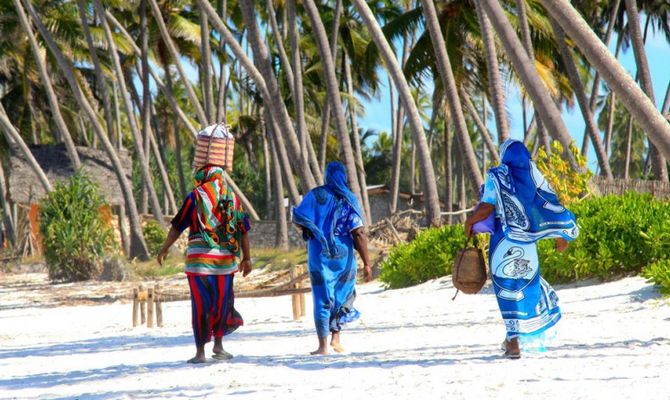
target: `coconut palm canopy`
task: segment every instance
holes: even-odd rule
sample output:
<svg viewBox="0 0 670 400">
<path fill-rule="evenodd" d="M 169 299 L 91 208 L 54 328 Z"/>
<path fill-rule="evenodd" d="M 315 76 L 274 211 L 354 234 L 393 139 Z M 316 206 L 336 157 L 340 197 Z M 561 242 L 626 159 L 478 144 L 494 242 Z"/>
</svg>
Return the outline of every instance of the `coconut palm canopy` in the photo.
<svg viewBox="0 0 670 400">
<path fill-rule="evenodd" d="M 441 213 L 474 203 L 485 170 L 495 158 L 496 145 L 510 135 L 510 117 L 523 120 L 523 137 L 530 148 L 552 151 L 551 141 L 560 141 L 573 168 L 581 169 L 568 148 L 574 137 L 585 155 L 595 148 L 598 170 L 607 180 L 616 177 L 668 180 L 670 129 L 667 118 L 670 101 L 669 87 L 653 87 L 644 42 L 650 35 L 670 44 L 669 5 L 661 0 L 609 0 L 601 2 L 557 0 L 381 0 L 250 0 L 246 1 L 116 0 L 0 0 L 0 114 L 0 156 L 10 172 L 8 201 L 25 201 L 25 183 L 37 191 L 49 190 L 62 173 L 51 167 L 65 156 L 73 166 L 88 168 L 93 158 L 105 163 L 106 190 L 124 204 L 130 218 L 131 256 L 147 257 L 138 213 L 173 214 L 188 189 L 195 131 L 214 122 L 228 123 L 237 140 L 234 171 L 228 179 L 253 214 L 276 219 L 281 226 L 278 245 L 286 245 L 286 219 L 280 204 L 285 195 L 296 204 L 301 194 L 322 183 L 324 163 L 337 158 L 346 164 L 349 183 L 369 215 L 366 185 L 385 184 L 390 187 L 392 213 L 401 190 L 423 193 L 426 224 L 444 224 Z M 387 132 L 370 131 L 361 121 L 370 102 L 389 95 L 386 115 L 393 121 Z M 587 132 L 569 132 L 561 110 L 577 109 L 588 126 Z M 511 94 L 519 92 L 524 100 L 524 116 L 509 116 Z M 616 59 L 622 54 L 635 54 L 636 76 L 629 74 Z"/>
</svg>

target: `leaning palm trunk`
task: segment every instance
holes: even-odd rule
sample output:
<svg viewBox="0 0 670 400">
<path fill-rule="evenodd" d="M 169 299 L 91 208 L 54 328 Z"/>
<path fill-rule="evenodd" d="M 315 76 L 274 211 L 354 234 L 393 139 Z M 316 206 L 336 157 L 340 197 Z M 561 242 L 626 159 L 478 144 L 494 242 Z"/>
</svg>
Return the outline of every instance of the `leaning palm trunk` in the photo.
<svg viewBox="0 0 670 400">
<path fill-rule="evenodd" d="M 32 154 L 30 150 L 19 133 L 12 124 L 2 104 L 0 102 L 0 126 L 5 134 L 7 141 L 11 147 L 16 147 L 23 156 L 25 160 L 30 166 L 47 193 L 52 191 L 53 187 L 42 168 Z"/>
<path fill-rule="evenodd" d="M 289 83 L 293 85 L 292 93 L 294 98 L 295 112 L 301 147 L 303 154 L 307 154 L 308 164 L 303 167 L 310 168 L 318 184 L 322 184 L 323 180 L 320 167 L 317 160 L 305 120 L 304 91 L 302 76 L 303 76 L 303 67 L 299 47 L 299 36 L 297 26 L 295 6 L 295 0 L 290 0 L 287 5 L 288 11 L 288 22 L 289 26 L 288 33 L 290 39 L 292 56 L 294 68 L 290 70 L 290 63 L 287 69 L 287 76 L 293 74 L 293 76 Z M 277 41 L 281 38 L 277 29 Z M 272 2 L 270 0 L 267 4 L 271 6 Z M 274 19 L 274 14 L 272 13 L 271 19 Z M 279 48 L 283 48 L 282 44 Z M 276 28 L 276 21 L 274 25 Z"/>
<path fill-rule="evenodd" d="M 130 257 L 145 260 L 149 259 L 149 253 L 143 237 L 140 220 L 132 190 L 132 186 L 125 174 L 125 170 L 110 140 L 99 123 L 97 114 L 86 97 L 75 77 L 71 62 L 61 52 L 51 34 L 42 23 L 31 4 L 28 0 L 24 0 L 24 5 L 32 18 L 37 28 L 57 62 L 74 95 L 75 99 L 80 107 L 86 114 L 90 121 L 94 131 L 109 157 L 120 184 L 126 206 L 130 224 Z"/>
<path fill-rule="evenodd" d="M 69 130 L 63 118 L 57 98 L 49 75 L 47 69 L 46 60 L 42 58 L 38 44 L 27 16 L 20 6 L 19 0 L 13 0 L 18 12 L 20 23 L 29 40 L 34 59 L 38 67 L 39 75 L 46 93 L 52 115 L 57 128 L 63 138 L 68 156 L 75 170 L 77 170 L 81 167 L 81 163 L 76 148 Z"/>
<path fill-rule="evenodd" d="M 288 249 L 288 229 L 286 212 L 284 208 L 283 187 L 281 169 L 279 158 L 273 142 L 270 140 L 271 158 L 265 160 L 267 164 L 271 160 L 272 164 L 274 188 L 275 208 L 275 218 L 277 226 L 275 242 L 276 247 L 283 249 Z M 277 133 L 268 132 L 273 129 L 274 123 L 270 120 L 265 122 L 266 131 L 268 136 L 273 136 Z"/>
<path fill-rule="evenodd" d="M 653 102 L 644 93 L 618 62 L 612 56 L 609 51 L 593 32 L 589 26 L 567 0 L 543 0 L 542 2 L 550 15 L 557 20 L 564 30 L 574 41 L 588 61 L 599 71 L 603 78 L 617 95 L 639 125 L 647 134 L 652 142 L 666 158 L 670 158 L 670 124 L 656 108 Z"/>
<path fill-rule="evenodd" d="M 208 126 L 208 120 L 205 113 L 188 77 L 181 64 L 180 55 L 170 35 L 163 19 L 163 16 L 156 0 L 147 0 L 152 12 L 154 15 L 154 19 L 159 29 L 160 35 L 167 48 L 181 78 L 188 96 L 191 101 L 196 113 L 198 119 L 202 126 Z"/>
<path fill-rule="evenodd" d="M 445 154 L 445 191 L 446 191 L 445 195 L 446 211 L 449 213 L 453 212 L 453 178 L 452 141 L 449 124 L 445 122 L 444 138 Z M 452 225 L 452 215 L 448 214 L 447 219 L 447 223 Z"/>
<path fill-rule="evenodd" d="M 398 99 L 397 108 L 397 112 L 394 108 L 396 104 L 393 95 L 393 85 L 392 78 L 389 76 L 389 85 L 391 97 L 391 107 L 393 138 L 392 165 L 392 170 L 390 194 L 391 198 L 389 207 L 389 211 L 392 215 L 397 211 L 400 189 L 400 181 L 402 158 L 402 153 L 404 142 L 404 131 L 405 119 L 400 98 Z M 409 52 L 409 34 L 405 33 L 403 40 L 402 62 L 401 69 L 405 67 Z"/>
<path fill-rule="evenodd" d="M 655 95 L 642 35 L 640 27 L 640 20 L 635 0 L 625 0 L 625 5 L 628 18 L 628 24 L 636 62 L 638 74 L 642 88 L 653 104 L 655 104 Z M 668 175 L 666 158 L 661 154 L 653 143 L 650 143 L 650 152 L 655 178 L 661 181 L 668 182 Z"/>
<path fill-rule="evenodd" d="M 9 237 L 11 243 L 14 247 L 16 244 L 16 234 L 14 220 L 13 221 L 10 205 L 8 201 L 8 194 L 4 171 L 4 169 L 0 161 L 0 207 L 3 213 L 3 224 L 6 231 Z"/>
<path fill-rule="evenodd" d="M 215 123 L 214 119 L 216 110 L 215 111 L 213 91 L 214 91 L 212 75 L 212 57 L 210 43 L 210 32 L 207 17 L 205 13 L 201 11 L 199 14 L 200 19 L 201 41 L 201 62 L 200 66 L 203 84 L 202 85 L 202 91 L 204 95 L 205 113 L 208 120 L 208 124 Z"/>
<path fill-rule="evenodd" d="M 607 47 L 610 41 L 618 12 L 621 0 L 615 0 L 608 18 L 609 23 L 605 35 L 604 43 Z M 592 114 L 595 114 L 596 109 L 601 78 L 599 73 L 596 71 L 594 78 L 589 102 L 589 106 Z M 585 129 L 583 142 L 581 151 L 582 155 L 586 155 L 588 150 L 589 142 L 589 137 L 587 129 Z M 606 154 L 608 154 L 608 147 L 605 143 Z"/>
<path fill-rule="evenodd" d="M 350 188 L 363 205 L 362 192 L 363 188 L 360 183 L 357 171 L 356 159 L 352 150 L 352 144 L 348 132 L 340 95 L 339 87 L 332 55 L 325 28 L 321 19 L 317 8 L 313 0 L 303 0 L 303 5 L 309 17 L 321 60 L 326 85 L 327 93 L 333 114 L 337 136 L 343 161 L 347 171 L 347 176 Z M 357 166 L 362 169 L 362 165 Z"/>
<path fill-rule="evenodd" d="M 627 181 L 630 177 L 629 174 L 631 158 L 632 133 L 633 129 L 633 120 L 631 115 L 629 117 L 626 129 L 626 144 L 625 153 L 624 170 L 624 174 L 623 178 Z"/>
<path fill-rule="evenodd" d="M 439 226 L 441 222 L 439 199 L 437 189 L 437 183 L 428 146 L 418 110 L 414 101 L 408 84 L 392 50 L 372 12 L 364 0 L 353 0 L 354 3 L 383 58 L 388 72 L 394 81 L 404 106 L 408 113 L 410 127 L 418 153 L 422 177 L 427 223 L 432 226 Z"/>
<path fill-rule="evenodd" d="M 461 98 L 465 106 L 467 111 L 477 127 L 479 131 L 485 145 L 492 157 L 494 162 L 497 164 L 501 162 L 495 145 L 488 131 L 484 122 L 480 118 L 474 105 L 471 100 L 467 95 L 462 87 L 459 90 Z M 484 107 L 486 107 L 485 104 L 485 99 L 484 102 Z"/>
<path fill-rule="evenodd" d="M 270 138 L 270 140 L 277 155 L 278 162 L 281 166 L 281 171 L 286 187 L 289 199 L 292 204 L 297 205 L 300 203 L 301 199 L 294 180 L 292 172 L 292 166 L 289 160 L 283 141 L 282 135 L 277 132 L 278 130 L 277 124 L 273 117 L 269 108 L 265 106 L 263 112 L 266 126 L 268 126 L 267 132 Z"/>
<path fill-rule="evenodd" d="M 506 52 L 519 76 L 531 97 L 537 112 L 545 126 L 549 131 L 550 135 L 561 143 L 564 149 L 564 155 L 574 170 L 580 171 L 584 169 L 578 164 L 570 149 L 572 140 L 562 119 L 560 111 L 541 80 L 530 57 L 526 52 L 505 14 L 504 10 L 498 1 L 486 1 L 482 3 L 494 27 L 500 36 Z"/>
<path fill-rule="evenodd" d="M 474 3 L 480 26 L 482 39 L 484 46 L 489 83 L 490 96 L 495 118 L 498 135 L 498 143 L 502 143 L 509 138 L 509 128 L 505 110 L 505 100 L 502 82 L 500 76 L 500 71 L 495 47 L 495 43 L 493 29 L 487 16 L 481 7 L 481 0 L 475 0 Z"/>
<path fill-rule="evenodd" d="M 464 115 L 462 110 L 458 91 L 443 36 L 437 17 L 436 9 L 432 0 L 422 0 L 424 14 L 433 45 L 438 70 L 447 98 L 447 102 L 455 128 L 455 132 L 462 152 L 461 157 L 461 162 L 467 167 L 471 183 L 476 191 L 484 183 L 480 171 L 474 149 L 472 145 Z"/>
<path fill-rule="evenodd" d="M 612 180 L 613 176 L 609 164 L 608 158 L 599 135 L 594 116 L 589 105 L 585 91 L 571 52 L 565 40 L 565 35 L 561 27 L 554 19 L 550 17 L 550 21 L 559 49 L 563 63 L 567 71 L 570 83 L 574 92 L 586 124 L 587 131 L 593 143 L 600 168 L 602 172 L 608 180 Z"/>
<path fill-rule="evenodd" d="M 143 140 L 139 129 L 133 108 L 126 85 L 123 72 L 112 33 L 106 18 L 99 18 L 107 41 L 109 51 L 117 81 L 120 86 L 122 100 L 127 116 L 131 132 L 135 141 L 135 151 L 139 162 L 143 182 L 148 193 L 152 208 L 152 212 L 161 226 L 165 226 L 165 223 L 159 199 L 154 186 L 149 165 L 149 159 L 150 155 L 145 153 L 142 147 Z M 103 16 L 105 12 L 100 0 L 93 0 L 94 6 L 98 15 Z"/>
<path fill-rule="evenodd" d="M 198 0 L 199 4 L 207 13 L 210 20 L 236 56 L 249 75 L 255 82 L 264 100 L 271 108 L 272 115 L 281 130 L 275 137 L 283 136 L 288 142 L 288 148 L 291 153 L 291 158 L 299 163 L 303 156 L 300 151 L 300 145 L 285 105 L 282 100 L 277 80 L 270 61 L 268 50 L 261 38 L 259 28 L 255 16 L 253 4 L 244 2 L 241 6 L 245 20 L 247 24 L 248 38 L 254 51 L 255 61 L 260 68 L 260 72 L 251 61 L 209 3 L 203 0 Z M 300 178 L 303 190 L 306 192 L 315 186 L 314 177 L 310 170 L 298 168 L 297 173 Z"/>
</svg>

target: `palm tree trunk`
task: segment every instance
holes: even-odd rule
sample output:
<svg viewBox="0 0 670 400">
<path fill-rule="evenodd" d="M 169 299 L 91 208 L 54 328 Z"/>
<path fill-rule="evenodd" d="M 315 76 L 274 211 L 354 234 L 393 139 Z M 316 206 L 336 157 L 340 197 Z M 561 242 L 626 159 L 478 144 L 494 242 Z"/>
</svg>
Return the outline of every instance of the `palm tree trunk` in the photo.
<svg viewBox="0 0 670 400">
<path fill-rule="evenodd" d="M 274 219 L 274 213 L 272 200 L 273 186 L 273 168 L 274 166 L 269 143 L 268 142 L 267 126 L 266 125 L 262 137 L 262 145 L 264 165 L 265 201 L 265 219 L 270 220 Z M 279 178 L 281 179 L 281 174 L 279 174 Z"/>
<path fill-rule="evenodd" d="M 313 174 L 318 184 L 323 184 L 323 179 L 320 167 L 314 150 L 305 120 L 304 89 L 302 80 L 303 72 L 302 60 L 299 47 L 299 35 L 297 27 L 295 4 L 295 0 L 289 0 L 287 4 L 288 12 L 288 34 L 290 39 L 293 65 L 293 69 L 290 68 L 290 63 L 286 62 L 288 66 L 286 74 L 293 77 L 289 83 L 292 84 L 292 93 L 294 100 L 295 112 L 298 130 L 298 135 L 301 142 L 301 152 L 308 155 L 305 161 L 309 162 L 302 167 L 307 168 L 311 168 Z M 282 39 L 277 29 L 272 29 L 276 31 L 277 40 Z M 271 7 L 272 2 L 270 0 L 267 4 Z M 274 18 L 273 11 L 270 18 Z M 276 21 L 273 25 L 276 27 Z"/>
<path fill-rule="evenodd" d="M 405 118 L 400 98 L 398 99 L 397 110 L 394 110 L 395 103 L 393 103 L 391 108 L 392 115 L 393 143 L 392 166 L 391 189 L 390 187 L 391 201 L 389 207 L 390 213 L 393 214 L 397 211 L 397 206 L 399 198 L 400 186 L 400 179 L 402 159 L 402 154 L 404 142 L 404 130 Z M 409 35 L 406 31 L 403 38 L 403 47 L 401 68 L 404 68 L 409 52 Z M 392 89 L 393 85 L 391 76 L 389 78 L 389 86 L 392 95 Z M 391 101 L 394 101 L 393 96 L 391 96 Z"/>
<path fill-rule="evenodd" d="M 437 183 L 428 146 L 418 110 L 412 96 L 409 86 L 392 50 L 372 12 L 364 0 L 352 0 L 357 9 L 381 54 L 388 72 L 394 81 L 405 109 L 408 113 L 410 127 L 418 152 L 422 177 L 424 200 L 428 225 L 433 226 L 439 226 L 441 222 L 440 207 L 437 189 Z"/>
<path fill-rule="evenodd" d="M 633 121 L 632 116 L 630 116 L 627 124 L 626 133 L 626 151 L 625 155 L 624 174 L 624 179 L 627 180 L 630 178 L 629 173 L 629 169 L 631 158 L 631 145 L 632 139 Z"/>
<path fill-rule="evenodd" d="M 135 151 L 139 161 L 142 180 L 148 192 L 152 208 L 152 212 L 160 225 L 165 226 L 164 217 L 161 208 L 159 199 L 154 186 L 149 165 L 149 154 L 145 154 L 142 144 L 142 137 L 137 122 L 133 108 L 126 85 L 123 72 L 113 36 L 106 18 L 100 18 L 101 25 L 104 31 L 113 67 L 120 89 L 131 132 L 135 141 Z M 98 15 L 103 16 L 105 11 L 99 0 L 92 0 Z"/>
<path fill-rule="evenodd" d="M 278 161 L 281 166 L 281 171 L 291 203 L 295 205 L 299 204 L 301 199 L 294 180 L 292 172 L 292 166 L 289 161 L 283 140 L 282 135 L 278 134 L 278 129 L 276 121 L 274 120 L 271 111 L 267 106 L 263 110 L 265 123 L 267 127 L 267 132 L 270 138 L 273 148 L 277 155 Z"/>
<path fill-rule="evenodd" d="M 350 63 L 351 61 L 345 51 L 343 51 L 343 61 L 345 72 L 345 77 L 347 84 L 347 89 L 349 98 L 348 103 L 350 123 L 352 132 L 352 138 L 356 162 L 356 166 L 358 173 L 358 178 L 361 188 L 362 205 L 364 210 L 367 225 L 371 225 L 371 212 L 367 189 L 366 174 L 361 149 L 360 136 L 358 130 L 355 102 L 355 96 Z"/>
<path fill-rule="evenodd" d="M 330 108 L 330 102 L 326 97 L 322 112 L 322 116 L 320 148 L 320 156 L 319 161 L 322 171 L 325 171 L 328 133 L 330 122 L 331 111 Z M 339 33 L 340 18 L 342 11 L 342 0 L 336 0 L 336 4 L 335 8 L 330 46 L 333 63 L 333 65 L 337 65 L 337 40 Z"/>
<path fill-rule="evenodd" d="M 54 189 L 45 173 L 35 158 L 19 133 L 12 124 L 2 104 L 0 102 L 0 126 L 5 134 L 8 143 L 23 155 L 24 159 L 30 166 L 33 171 L 44 188 L 46 192 L 50 192 Z"/>
<path fill-rule="evenodd" d="M 15 246 L 17 240 L 14 219 L 13 219 L 10 205 L 8 201 L 8 193 L 4 170 L 2 163 L 0 161 L 0 207 L 2 208 L 3 218 L 3 224 L 8 235 L 12 246 Z"/>
<path fill-rule="evenodd" d="M 261 69 L 262 73 L 257 69 L 223 23 L 209 3 L 203 0 L 197 0 L 200 5 L 207 13 L 210 20 L 236 56 L 254 82 L 261 93 L 264 100 L 271 108 L 272 114 L 279 126 L 280 130 L 288 141 L 288 146 L 292 159 L 301 161 L 300 146 L 285 105 L 281 100 L 282 98 L 274 72 L 271 65 L 267 48 L 261 39 L 254 11 L 253 4 L 244 2 L 242 8 L 248 31 L 248 40 L 252 43 L 256 61 Z M 301 169 L 297 171 L 300 177 L 303 190 L 308 191 L 315 186 L 314 178 L 310 170 Z M 277 137 L 282 135 L 277 133 Z"/>
<path fill-rule="evenodd" d="M 597 37 L 586 22 L 567 0 L 542 0 L 543 5 L 550 15 L 557 20 L 564 30 L 574 41 L 588 61 L 597 69 L 608 84 L 618 96 L 640 126 L 647 134 L 652 142 L 666 158 L 670 158 L 670 125 L 660 112 L 656 108 L 653 102 L 644 93 L 618 62 L 612 56 L 607 48 Z"/>
<path fill-rule="evenodd" d="M 473 186 L 476 192 L 483 183 L 483 179 L 478 166 L 477 159 L 468 131 L 464 115 L 462 110 L 458 91 L 452 69 L 450 60 L 446 50 L 446 46 L 437 16 L 436 10 L 432 0 L 422 0 L 423 7 L 423 11 L 432 41 L 439 74 L 441 78 L 447 99 L 447 102 L 455 128 L 455 133 L 460 145 L 462 161 L 467 168 Z"/>
<path fill-rule="evenodd" d="M 635 0 L 625 0 L 625 5 L 628 18 L 628 25 L 637 66 L 637 73 L 639 77 L 642 88 L 653 104 L 655 104 L 655 95 L 649 67 L 640 26 L 640 20 Z M 668 174 L 666 158 L 661 154 L 652 141 L 650 144 L 650 152 L 654 174 L 656 179 L 664 182 L 668 182 Z"/>
<path fill-rule="evenodd" d="M 69 130 L 63 118 L 50 76 L 47 70 L 46 61 L 41 55 L 40 49 L 27 16 L 20 6 L 20 0 L 13 0 L 18 14 L 21 25 L 29 40 L 34 59 L 38 67 L 39 75 L 46 93 L 52 115 L 57 128 L 64 141 L 68 156 L 75 170 L 77 170 L 81 167 L 81 163 L 76 148 Z"/>
<path fill-rule="evenodd" d="M 208 120 L 200 102 L 185 71 L 184 70 L 180 60 L 180 55 L 169 33 L 164 21 L 163 16 L 156 0 L 147 0 L 151 8 L 156 23 L 159 29 L 160 35 L 168 50 L 173 62 L 176 67 L 189 98 L 191 101 L 199 121 L 203 127 L 208 125 Z"/>
<path fill-rule="evenodd" d="M 613 30 L 620 5 L 621 0 L 614 0 L 614 4 L 609 15 L 609 21 L 604 40 L 604 44 L 608 47 Z M 595 114 L 601 78 L 599 73 L 596 70 L 592 86 L 591 94 L 589 102 L 589 106 L 592 114 Z M 582 155 L 586 155 L 588 150 L 589 142 L 589 137 L 587 129 L 585 127 L 583 143 L 581 151 Z"/>
<path fill-rule="evenodd" d="M 274 215 L 275 213 L 276 229 L 275 246 L 281 249 L 288 249 L 288 226 L 286 212 L 284 208 L 284 199 L 282 178 L 280 162 L 274 144 L 270 140 L 270 145 L 272 157 L 271 158 L 273 174 L 275 206 Z M 266 130 L 273 130 L 273 125 L 272 121 L 266 121 Z M 271 136 L 275 136 L 276 133 L 266 132 Z M 266 162 L 270 162 L 269 158 Z"/>
<path fill-rule="evenodd" d="M 489 81 L 489 87 L 491 103 L 493 108 L 498 136 L 498 143 L 502 143 L 509 138 L 509 128 L 505 108 L 505 100 L 502 82 L 500 76 L 500 71 L 495 46 L 494 33 L 490 22 L 486 14 L 481 7 L 481 0 L 475 0 L 474 4 L 477 14 L 480 26 L 482 39 L 486 56 L 486 62 Z"/>
<path fill-rule="evenodd" d="M 272 1 L 267 1 L 268 13 L 268 18 L 272 34 L 280 57 L 281 65 L 284 69 L 284 74 L 286 78 L 292 97 L 296 99 L 295 85 L 294 80 L 294 72 L 285 49 L 284 42 L 280 31 L 279 30 L 276 14 Z M 286 7 L 291 7 L 288 3 Z M 295 15 L 295 7 L 294 9 L 294 17 Z M 295 60 L 293 60 L 294 64 Z"/>
<path fill-rule="evenodd" d="M 102 143 L 109 157 L 120 184 L 127 210 L 130 224 L 130 257 L 145 260 L 149 260 L 149 253 L 143 237 L 140 220 L 132 190 L 132 186 L 125 174 L 125 170 L 113 146 L 98 120 L 97 114 L 84 94 L 75 77 L 71 61 L 67 60 L 60 50 L 51 34 L 42 23 L 29 0 L 24 0 L 24 5 L 49 49 L 56 59 L 64 76 L 68 83 L 80 108 L 85 112 L 91 123 L 93 130 Z"/>
<path fill-rule="evenodd" d="M 347 126 L 340 96 L 340 91 L 339 87 L 331 50 L 325 28 L 321 20 L 319 12 L 313 0 L 303 0 L 303 5 L 309 17 L 319 52 L 324 75 L 327 93 L 333 113 L 336 131 L 344 164 L 346 168 L 350 188 L 363 205 L 362 191 L 366 189 L 361 186 L 357 171 L 356 159 L 352 150 L 352 144 L 349 136 L 347 132 Z M 359 164 L 358 168 L 363 168 Z"/>
<path fill-rule="evenodd" d="M 172 85 L 168 85 L 164 84 L 161 78 L 153 69 L 149 64 L 149 71 L 153 79 L 157 86 L 165 96 L 172 109 L 192 135 L 195 137 L 198 131 L 192 124 L 190 120 L 178 104 L 172 91 Z M 107 11 L 105 15 L 108 21 L 110 22 L 124 35 L 131 45 L 135 56 L 141 59 L 141 51 L 134 41 L 132 37 L 112 14 Z M 166 77 L 169 72 L 169 67 L 166 61 L 164 64 Z"/>
<path fill-rule="evenodd" d="M 570 151 L 572 140 L 568 133 L 569 132 L 562 119 L 561 114 L 554 101 L 539 77 L 538 73 L 534 66 L 534 63 L 524 49 L 499 2 L 495 1 L 487 1 L 482 3 L 494 27 L 500 36 L 508 56 L 532 99 L 540 118 L 552 137 L 556 139 L 563 145 L 564 155 L 574 170 L 580 171 L 584 169 L 578 164 L 574 156 Z"/>
<path fill-rule="evenodd" d="M 574 92 L 585 121 L 587 131 L 594 145 L 600 169 L 608 180 L 612 180 L 613 176 L 609 164 L 608 156 L 603 146 L 595 120 L 594 116 L 589 105 L 582 81 L 574 61 L 573 56 L 565 40 L 565 35 L 561 27 L 554 19 L 550 17 L 550 21 L 559 49 L 564 66 L 567 72 L 570 84 Z"/>
<path fill-rule="evenodd" d="M 215 123 L 215 116 L 214 95 L 213 97 L 214 83 L 212 77 L 212 57 L 210 43 L 210 31 L 206 14 L 202 10 L 199 14 L 200 27 L 201 33 L 201 62 L 200 67 L 203 79 L 203 88 L 202 92 L 204 97 L 205 113 L 209 124 Z"/>
<path fill-rule="evenodd" d="M 444 139 L 445 153 L 445 199 L 446 211 L 449 213 L 453 211 L 453 171 L 452 148 L 452 139 L 450 133 L 450 125 L 445 121 Z M 447 224 L 451 225 L 453 220 L 452 215 L 448 214 L 447 219 Z"/>
<path fill-rule="evenodd" d="M 491 154 L 493 159 L 496 164 L 500 163 L 500 161 L 495 144 L 494 144 L 492 139 L 484 122 L 480 118 L 476 109 L 470 98 L 467 95 L 462 87 L 459 90 L 465 106 L 467 110 L 478 129 L 485 145 L 488 149 Z M 485 99 L 484 102 L 485 105 Z"/>
<path fill-rule="evenodd" d="M 146 0 L 141 0 L 139 6 L 140 10 L 140 27 L 141 65 L 142 71 L 139 75 L 141 79 L 143 90 L 141 103 L 137 97 L 137 106 L 141 113 L 140 117 L 142 122 L 141 130 L 141 134 L 143 141 L 143 150 L 148 163 L 152 163 L 150 155 L 151 149 L 150 138 L 151 134 L 150 125 L 151 101 L 151 95 L 149 85 L 148 61 L 149 45 L 149 35 L 147 23 L 146 6 Z M 141 186 L 140 203 L 140 208 L 142 213 L 147 213 L 148 209 L 148 196 L 149 190 L 146 183 Z M 128 76 L 128 85 L 133 88 L 133 93 L 137 94 L 132 78 Z M 166 209 L 165 213 L 170 213 Z"/>
<path fill-rule="evenodd" d="M 227 77 L 225 63 L 226 49 L 226 45 L 224 41 L 220 41 L 219 74 L 219 90 L 217 100 L 217 106 L 216 121 L 226 121 L 226 111 L 225 111 L 228 86 L 229 79 Z M 227 10 L 227 0 L 221 0 L 220 7 L 220 15 L 222 20 L 226 20 Z M 201 13 L 206 15 L 204 11 L 201 10 Z"/>
</svg>

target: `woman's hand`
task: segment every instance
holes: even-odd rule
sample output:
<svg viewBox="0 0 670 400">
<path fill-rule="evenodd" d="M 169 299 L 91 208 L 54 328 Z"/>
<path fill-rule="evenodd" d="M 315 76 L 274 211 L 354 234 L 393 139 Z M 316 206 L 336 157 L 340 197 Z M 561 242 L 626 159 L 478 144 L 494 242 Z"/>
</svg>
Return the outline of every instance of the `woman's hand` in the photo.
<svg viewBox="0 0 670 400">
<path fill-rule="evenodd" d="M 162 247 L 164 248 L 161 248 L 157 256 L 157 262 L 162 266 L 168 254 L 168 248 Z"/>
<path fill-rule="evenodd" d="M 563 238 L 559 238 L 555 240 L 557 241 L 556 242 L 555 246 L 557 251 L 562 253 L 568 249 L 569 244 L 567 240 Z"/>
<path fill-rule="evenodd" d="M 472 228 L 473 228 L 474 223 L 471 219 L 470 217 L 468 218 L 467 218 L 464 224 L 464 228 L 466 237 L 470 238 L 473 234 Z"/>
<path fill-rule="evenodd" d="M 372 273 L 371 268 L 370 266 L 366 264 L 364 267 L 363 274 L 364 272 L 364 282 L 367 283 L 371 281 L 372 279 Z"/>
<path fill-rule="evenodd" d="M 249 259 L 243 259 L 240 263 L 239 265 L 239 269 L 242 273 L 243 277 L 246 277 L 252 270 L 252 265 Z"/>
</svg>

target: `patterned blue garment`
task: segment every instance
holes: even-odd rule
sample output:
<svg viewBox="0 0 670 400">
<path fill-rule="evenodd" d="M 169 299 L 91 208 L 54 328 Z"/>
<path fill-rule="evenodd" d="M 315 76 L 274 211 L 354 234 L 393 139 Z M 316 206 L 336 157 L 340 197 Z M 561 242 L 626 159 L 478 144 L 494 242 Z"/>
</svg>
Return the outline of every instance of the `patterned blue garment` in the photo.
<svg viewBox="0 0 670 400">
<path fill-rule="evenodd" d="M 317 334 L 321 338 L 326 337 L 332 332 L 339 332 L 343 324 L 356 320 L 361 314 L 352 306 L 356 296 L 355 287 L 357 265 L 351 232 L 363 225 L 363 213 L 355 195 L 349 190 L 344 166 L 338 162 L 331 162 L 326 168 L 326 184 L 310 191 L 304 198 L 300 205 L 293 209 L 293 222 L 307 231 L 308 266 L 310 275 L 314 306 L 314 317 Z"/>
<path fill-rule="evenodd" d="M 556 291 L 541 277 L 536 241 L 545 238 L 563 238 L 573 241 L 579 233 L 574 215 L 560 204 L 554 191 L 535 165 L 523 143 L 515 140 L 507 140 L 501 147 L 501 165 L 490 170 L 484 189 L 482 201 L 496 206 L 495 231 L 491 236 L 489 257 L 493 286 L 509 339 L 520 336 L 535 336 L 555 325 L 561 317 Z"/>
</svg>

